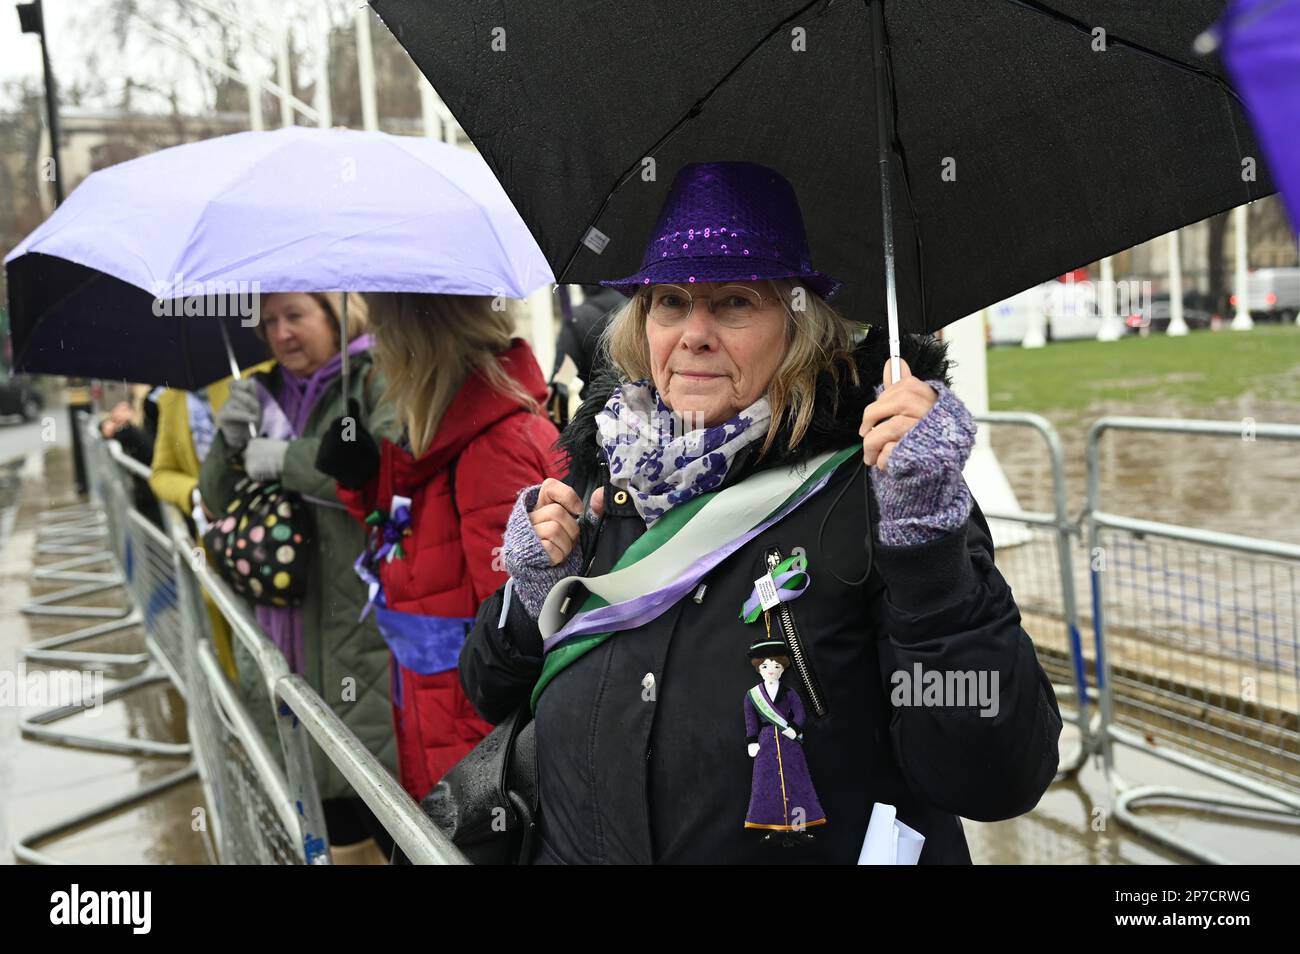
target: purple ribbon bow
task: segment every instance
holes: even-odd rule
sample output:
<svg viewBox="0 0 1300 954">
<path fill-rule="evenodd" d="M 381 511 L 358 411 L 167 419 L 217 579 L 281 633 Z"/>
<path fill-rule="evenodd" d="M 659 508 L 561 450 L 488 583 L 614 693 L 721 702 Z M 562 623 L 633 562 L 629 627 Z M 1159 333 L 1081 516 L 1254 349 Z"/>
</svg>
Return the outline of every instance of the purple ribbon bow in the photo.
<svg viewBox="0 0 1300 954">
<path fill-rule="evenodd" d="M 779 603 L 788 603 L 802 595 L 810 585 L 810 577 L 807 571 L 806 560 L 799 560 L 783 570 L 779 568 L 772 575 L 777 597 Z M 758 617 L 762 608 L 760 595 L 756 586 L 743 604 L 741 615 L 747 622 Z"/>
<path fill-rule="evenodd" d="M 405 555 L 401 545 L 402 539 L 411 531 L 411 500 L 406 497 L 393 495 L 388 513 L 377 509 L 365 519 L 372 531 L 368 545 L 354 562 L 353 568 L 358 577 L 367 584 L 369 591 L 367 601 L 358 620 L 364 620 L 382 593 L 382 585 L 376 571 L 378 563 L 383 560 L 402 559 Z"/>
</svg>

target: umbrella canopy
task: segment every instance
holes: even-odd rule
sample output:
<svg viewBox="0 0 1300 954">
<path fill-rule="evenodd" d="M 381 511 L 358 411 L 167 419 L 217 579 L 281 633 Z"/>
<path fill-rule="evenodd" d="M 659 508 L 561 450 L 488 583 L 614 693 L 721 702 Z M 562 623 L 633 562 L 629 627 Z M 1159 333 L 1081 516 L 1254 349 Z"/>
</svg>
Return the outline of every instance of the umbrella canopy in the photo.
<svg viewBox="0 0 1300 954">
<path fill-rule="evenodd" d="M 231 373 L 219 327 L 224 322 L 242 364 L 266 357 L 247 317 L 255 291 L 398 291 L 522 297 L 553 280 L 545 258 L 486 164 L 474 152 L 428 139 L 353 131 L 292 127 L 272 132 L 239 133 L 171 148 L 91 174 L 47 221 L 6 257 L 16 369 L 198 388 Z"/>
<path fill-rule="evenodd" d="M 29 252 L 6 266 L 9 292 L 10 330 L 15 371 L 136 382 L 194 390 L 231 375 L 231 367 L 220 325 L 224 322 L 237 365 L 245 368 L 268 358 L 267 348 L 238 317 L 241 309 L 252 302 L 224 295 L 222 307 L 228 317 L 172 317 L 154 315 L 155 298 L 148 292 L 105 273 L 58 256 Z"/>
<path fill-rule="evenodd" d="M 372 6 L 419 65 L 500 179 L 563 282 L 591 282 L 636 272 L 656 215 L 676 171 L 689 161 L 748 160 L 773 167 L 792 181 L 804 210 L 816 268 L 846 281 L 835 302 L 852 319 L 883 322 L 884 276 L 870 3 L 857 0 L 695 0 L 687 18 L 672 0 L 554 4 L 508 0 L 486 5 L 468 0 L 372 0 Z M 1262 164 L 1256 181 L 1243 181 L 1242 158 L 1260 155 L 1242 111 L 1219 66 L 1192 53 L 1193 40 L 1219 16 L 1223 0 L 1136 4 L 1128 0 L 887 0 L 883 8 L 896 157 L 892 196 L 902 328 L 928 331 L 1076 267 L 1274 190 Z"/>
<path fill-rule="evenodd" d="M 1300 0 L 1232 0 L 1220 24 L 1222 53 L 1235 85 L 1246 101 L 1252 122 L 1260 135 L 1274 175 L 1281 190 L 1294 228 L 1300 229 Z"/>
</svg>

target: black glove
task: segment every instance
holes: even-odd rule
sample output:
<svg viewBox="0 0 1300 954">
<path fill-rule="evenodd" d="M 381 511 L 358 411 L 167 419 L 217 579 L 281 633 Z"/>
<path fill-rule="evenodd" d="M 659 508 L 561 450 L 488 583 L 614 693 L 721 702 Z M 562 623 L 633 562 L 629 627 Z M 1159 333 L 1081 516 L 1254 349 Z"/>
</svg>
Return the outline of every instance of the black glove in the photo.
<svg viewBox="0 0 1300 954">
<path fill-rule="evenodd" d="M 552 381 L 550 385 L 547 403 L 547 415 L 558 430 L 563 431 L 569 422 L 569 390 L 567 385 Z"/>
<path fill-rule="evenodd" d="M 348 399 L 348 417 L 337 417 L 327 428 L 321 439 L 315 463 L 317 470 L 335 479 L 341 486 L 353 490 L 361 489 L 378 473 L 381 461 L 380 450 L 374 439 L 360 422 L 360 408 L 356 399 Z"/>
</svg>

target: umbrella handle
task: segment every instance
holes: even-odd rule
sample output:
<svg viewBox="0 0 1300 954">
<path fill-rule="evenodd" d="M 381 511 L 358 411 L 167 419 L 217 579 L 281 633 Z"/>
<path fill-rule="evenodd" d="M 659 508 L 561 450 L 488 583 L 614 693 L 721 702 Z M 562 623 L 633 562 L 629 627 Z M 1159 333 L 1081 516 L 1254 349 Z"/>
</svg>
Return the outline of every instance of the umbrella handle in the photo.
<svg viewBox="0 0 1300 954">
<path fill-rule="evenodd" d="M 241 380 L 242 376 L 232 345 L 227 328 L 224 322 L 218 321 L 219 328 L 229 365 L 232 373 L 231 375 L 234 380 Z M 257 438 L 257 427 L 250 422 L 249 427 L 250 437 Z"/>
</svg>

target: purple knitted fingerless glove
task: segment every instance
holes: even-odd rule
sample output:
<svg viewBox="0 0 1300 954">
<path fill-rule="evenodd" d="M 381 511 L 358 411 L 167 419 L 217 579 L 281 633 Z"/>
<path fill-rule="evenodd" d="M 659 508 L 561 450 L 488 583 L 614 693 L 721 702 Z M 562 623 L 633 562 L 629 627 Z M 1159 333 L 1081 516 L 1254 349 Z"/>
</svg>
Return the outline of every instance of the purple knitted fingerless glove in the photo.
<svg viewBox="0 0 1300 954">
<path fill-rule="evenodd" d="M 974 442 L 976 425 L 964 403 L 939 380 L 927 380 L 938 395 L 937 402 L 891 451 L 884 471 L 874 466 L 870 475 L 880 509 L 879 540 L 884 546 L 910 546 L 935 540 L 962 526 L 968 519 L 972 504 L 971 495 L 962 477 L 962 471 Z M 884 384 L 875 386 L 877 397 L 884 391 Z"/>
<path fill-rule="evenodd" d="M 555 584 L 565 577 L 580 574 L 582 566 L 581 544 L 576 544 L 564 562 L 553 566 L 529 519 L 529 514 L 536 505 L 541 484 L 523 489 L 518 496 L 507 523 L 503 540 L 503 561 L 509 575 L 514 581 L 514 591 L 532 618 L 537 618 L 548 594 Z"/>
</svg>

